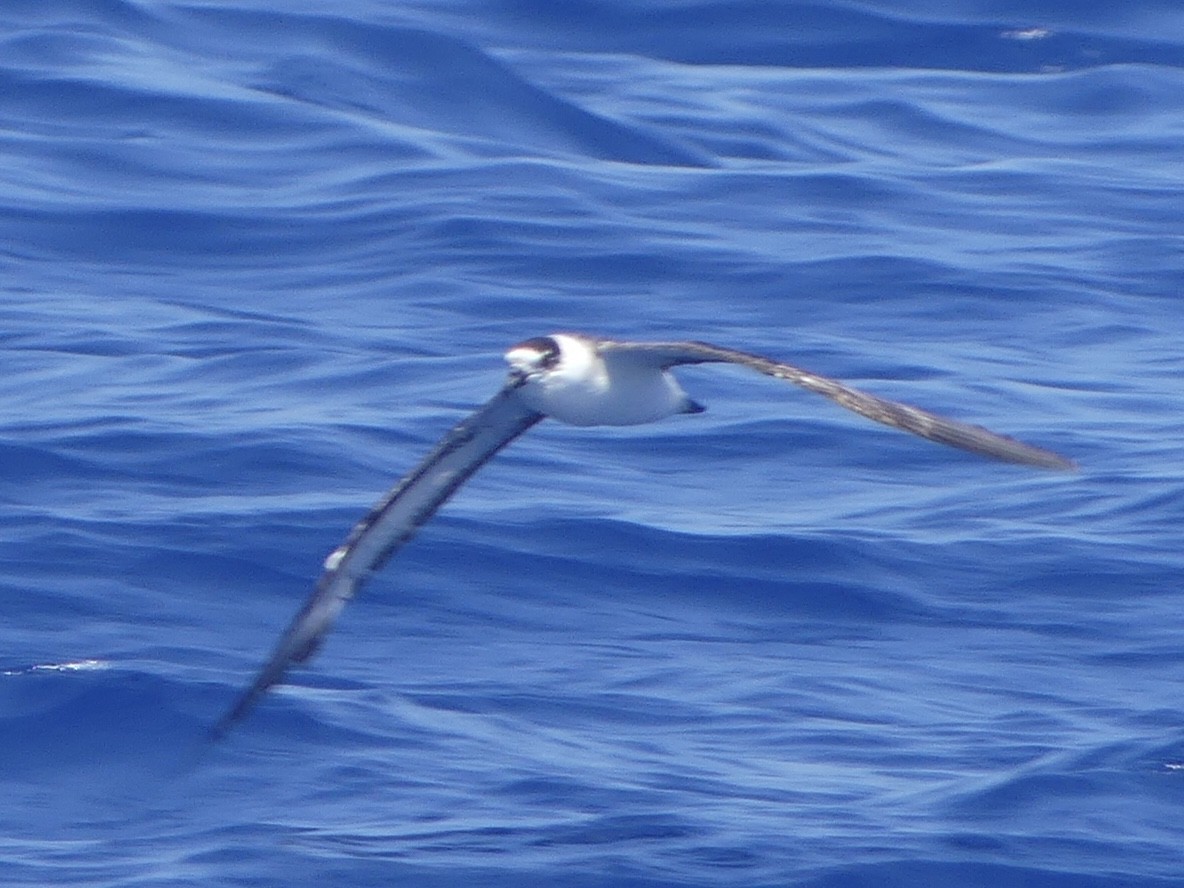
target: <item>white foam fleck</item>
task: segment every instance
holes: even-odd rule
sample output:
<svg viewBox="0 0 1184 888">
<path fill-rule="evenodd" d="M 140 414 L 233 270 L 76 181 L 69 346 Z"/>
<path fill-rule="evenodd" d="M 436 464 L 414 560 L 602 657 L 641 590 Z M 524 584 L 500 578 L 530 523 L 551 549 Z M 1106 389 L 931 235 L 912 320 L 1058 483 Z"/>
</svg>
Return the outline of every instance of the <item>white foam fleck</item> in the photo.
<svg viewBox="0 0 1184 888">
<path fill-rule="evenodd" d="M 71 672 L 98 671 L 110 668 L 110 664 L 105 661 L 94 659 L 81 660 L 61 663 L 34 664 L 30 666 L 0 671 L 0 675 L 18 675 L 39 672 Z"/>
</svg>

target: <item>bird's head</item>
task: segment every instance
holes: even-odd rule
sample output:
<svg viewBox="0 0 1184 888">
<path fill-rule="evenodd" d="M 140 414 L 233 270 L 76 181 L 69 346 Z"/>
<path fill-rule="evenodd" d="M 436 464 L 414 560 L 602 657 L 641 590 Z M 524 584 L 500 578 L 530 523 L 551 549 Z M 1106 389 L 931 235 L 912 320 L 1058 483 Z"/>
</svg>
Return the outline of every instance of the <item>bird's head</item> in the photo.
<svg viewBox="0 0 1184 888">
<path fill-rule="evenodd" d="M 530 381 L 536 381 L 544 375 L 556 371 L 562 359 L 562 346 L 555 336 L 542 336 L 528 339 L 513 346 L 505 353 L 505 359 L 510 366 L 511 378 L 520 385 Z"/>
</svg>

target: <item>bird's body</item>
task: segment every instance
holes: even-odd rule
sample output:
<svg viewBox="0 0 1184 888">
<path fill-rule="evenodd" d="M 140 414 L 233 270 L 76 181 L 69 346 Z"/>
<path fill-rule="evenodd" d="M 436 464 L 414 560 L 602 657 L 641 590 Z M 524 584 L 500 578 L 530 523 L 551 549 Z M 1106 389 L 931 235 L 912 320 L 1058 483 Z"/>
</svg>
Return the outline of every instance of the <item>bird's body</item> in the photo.
<svg viewBox="0 0 1184 888">
<path fill-rule="evenodd" d="M 702 408 L 690 399 L 675 379 L 657 362 L 641 354 L 599 349 L 595 340 L 571 334 L 556 334 L 527 341 L 511 349 L 506 356 L 512 372 L 521 374 L 524 381 L 518 392 L 523 402 L 537 411 L 567 424 L 578 426 L 644 424 L 676 414 L 701 412 Z"/>
<path fill-rule="evenodd" d="M 827 377 L 757 355 L 700 342 L 625 342 L 565 333 L 525 340 L 505 353 L 511 371 L 503 388 L 486 404 L 458 425 L 355 526 L 344 542 L 326 558 L 324 574 L 253 683 L 211 731 L 216 738 L 247 713 L 266 690 L 281 680 L 290 665 L 308 660 L 361 582 L 399 549 L 487 460 L 546 416 L 576 426 L 642 424 L 682 413 L 699 413 L 705 408 L 689 398 L 669 371 L 682 364 L 732 363 L 799 385 L 872 420 L 945 444 L 1004 461 L 1056 470 L 1073 469 L 1073 463 L 1057 454 L 975 426 L 943 418 L 915 407 L 875 397 Z"/>
</svg>

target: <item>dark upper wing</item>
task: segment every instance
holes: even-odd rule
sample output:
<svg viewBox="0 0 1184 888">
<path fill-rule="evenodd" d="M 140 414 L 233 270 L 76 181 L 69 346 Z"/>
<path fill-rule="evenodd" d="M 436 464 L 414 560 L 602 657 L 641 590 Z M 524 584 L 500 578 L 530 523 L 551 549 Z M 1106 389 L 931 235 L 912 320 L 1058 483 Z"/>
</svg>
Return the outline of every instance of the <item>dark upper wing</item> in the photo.
<svg viewBox="0 0 1184 888">
<path fill-rule="evenodd" d="M 262 694 L 282 679 L 289 666 L 310 659 L 342 608 L 369 574 L 381 566 L 406 541 L 492 456 L 544 417 L 528 408 L 517 397 L 514 383 L 509 384 L 479 410 L 453 428 L 425 459 L 392 488 L 352 530 L 344 542 L 326 558 L 324 572 L 314 591 L 281 637 L 272 654 L 253 683 L 210 732 L 217 739 L 248 712 Z"/>
<path fill-rule="evenodd" d="M 1073 462 L 1057 454 L 990 431 L 982 427 L 947 419 L 913 406 L 876 397 L 848 386 L 836 380 L 760 356 L 701 342 L 673 342 L 641 343 L 600 340 L 597 347 L 605 354 L 630 354 L 665 368 L 685 364 L 723 362 L 743 365 L 764 374 L 789 381 L 826 397 L 838 404 L 870 419 L 937 442 L 1000 460 L 1055 470 L 1071 470 L 1077 468 Z"/>
</svg>

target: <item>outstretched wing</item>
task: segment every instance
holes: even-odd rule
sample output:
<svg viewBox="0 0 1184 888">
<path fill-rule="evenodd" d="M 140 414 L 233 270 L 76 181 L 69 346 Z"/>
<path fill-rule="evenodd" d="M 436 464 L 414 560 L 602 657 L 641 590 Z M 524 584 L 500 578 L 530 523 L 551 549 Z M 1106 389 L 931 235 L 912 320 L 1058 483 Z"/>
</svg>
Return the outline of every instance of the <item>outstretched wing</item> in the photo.
<svg viewBox="0 0 1184 888">
<path fill-rule="evenodd" d="M 982 427 L 951 420 L 910 405 L 876 397 L 846 385 L 836 380 L 761 356 L 697 341 L 648 343 L 598 340 L 597 347 L 605 356 L 629 354 L 639 359 L 653 362 L 664 369 L 679 365 L 720 362 L 742 365 L 766 375 L 786 380 L 823 396 L 846 408 L 870 419 L 936 442 L 1000 460 L 1054 470 L 1072 470 L 1077 468 L 1073 462 L 1057 454 L 990 431 Z"/>
<path fill-rule="evenodd" d="M 490 458 L 544 417 L 521 403 L 512 381 L 479 410 L 453 428 L 425 459 L 391 489 L 352 530 L 344 542 L 327 557 L 324 571 L 312 594 L 280 638 L 272 654 L 252 684 L 211 730 L 211 737 L 216 740 L 249 711 L 261 695 L 281 680 L 290 666 L 310 659 L 339 613 L 368 575 L 380 567 L 404 543 Z"/>
</svg>

